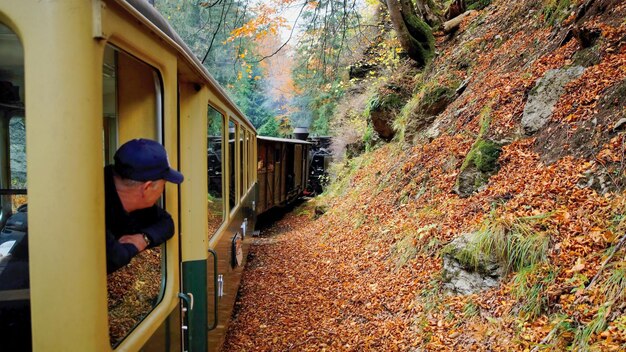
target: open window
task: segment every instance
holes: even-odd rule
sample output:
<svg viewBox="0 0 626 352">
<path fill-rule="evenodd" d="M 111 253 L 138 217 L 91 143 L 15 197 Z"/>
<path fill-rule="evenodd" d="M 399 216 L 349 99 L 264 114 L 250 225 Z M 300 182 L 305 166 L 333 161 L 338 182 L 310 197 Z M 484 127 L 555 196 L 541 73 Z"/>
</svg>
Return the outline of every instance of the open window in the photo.
<svg viewBox="0 0 626 352">
<path fill-rule="evenodd" d="M 14 31 L 0 22 L 0 339 L 3 349 L 12 350 L 30 350 L 31 344 L 30 298 L 28 240 L 26 156 L 26 138 L 24 84 L 24 51 L 21 43 Z"/>
<path fill-rule="evenodd" d="M 103 151 L 105 164 L 113 164 L 115 152 L 119 146 L 131 139 L 138 138 L 152 139 L 162 143 L 162 99 L 163 93 L 161 76 L 157 69 L 108 44 L 104 50 L 103 71 Z M 117 346 L 153 309 L 160 301 L 164 291 L 166 254 L 164 245 L 141 251 L 129 263 L 107 275 L 109 324 L 110 342 L 113 347 Z M 115 189 L 113 185 L 113 191 L 105 192 L 108 204 Z M 163 196 L 156 204 L 164 208 Z M 105 176 L 105 183 L 112 184 L 112 178 Z M 105 205 L 110 210 L 110 204 Z"/>
<path fill-rule="evenodd" d="M 223 183 L 222 162 L 222 157 L 223 153 L 222 148 L 222 142 L 225 118 L 221 113 L 211 106 L 208 106 L 207 127 L 208 149 L 207 154 L 208 172 L 208 193 L 207 197 L 208 209 L 207 220 L 208 218 L 208 232 L 209 238 L 215 234 L 224 220 L 224 202 L 222 188 Z"/>
</svg>

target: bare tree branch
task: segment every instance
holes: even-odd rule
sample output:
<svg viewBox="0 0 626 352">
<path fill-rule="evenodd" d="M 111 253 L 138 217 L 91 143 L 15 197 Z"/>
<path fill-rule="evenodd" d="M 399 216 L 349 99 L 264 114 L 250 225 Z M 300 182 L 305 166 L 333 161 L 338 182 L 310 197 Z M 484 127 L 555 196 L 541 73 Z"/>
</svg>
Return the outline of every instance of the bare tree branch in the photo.
<svg viewBox="0 0 626 352">
<path fill-rule="evenodd" d="M 222 12 L 219 18 L 218 26 L 216 28 L 213 34 L 207 50 L 201 61 L 204 64 L 213 46 L 214 41 L 220 28 L 222 27 L 222 23 L 225 17 L 225 15 L 226 5 L 224 1 L 222 8 Z"/>
<path fill-rule="evenodd" d="M 257 63 L 274 56 L 284 48 L 288 43 L 291 39 L 295 30 L 298 21 L 302 14 L 304 9 L 307 5 L 309 0 L 305 0 L 305 1 L 299 12 L 297 17 L 291 29 L 288 39 L 277 49 L 272 53 L 268 55 L 264 56 L 260 59 L 252 62 Z"/>
</svg>

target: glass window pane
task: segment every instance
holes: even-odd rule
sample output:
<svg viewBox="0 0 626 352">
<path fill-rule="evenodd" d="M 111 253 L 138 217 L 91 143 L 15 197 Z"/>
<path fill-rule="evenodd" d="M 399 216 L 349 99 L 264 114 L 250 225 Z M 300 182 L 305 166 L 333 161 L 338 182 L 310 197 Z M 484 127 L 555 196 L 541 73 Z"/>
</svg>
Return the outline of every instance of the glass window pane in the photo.
<svg viewBox="0 0 626 352">
<path fill-rule="evenodd" d="M 240 177 L 240 195 L 242 198 L 245 194 L 246 187 L 245 186 L 245 154 L 246 156 L 244 145 L 244 130 L 240 125 L 239 138 L 239 149 Z"/>
<path fill-rule="evenodd" d="M 113 174 L 108 168 L 105 173 L 106 215 L 106 237 L 112 240 L 107 242 L 107 253 L 108 263 L 116 262 L 111 258 L 120 258 L 121 264 L 109 268 L 110 272 L 107 277 L 109 328 L 111 346 L 117 346 L 152 310 L 159 302 L 164 289 L 163 285 L 165 272 L 165 247 L 157 245 L 140 252 L 131 259 L 119 255 L 115 249 L 123 235 L 135 235 L 154 223 L 150 220 L 138 225 L 135 221 L 132 230 L 128 224 L 133 220 L 122 219 L 114 209 L 117 186 Z M 143 138 L 160 141 L 161 137 L 160 127 L 162 123 L 161 108 L 163 94 L 159 71 L 134 57 L 111 46 L 107 46 L 104 53 L 103 76 L 103 149 L 105 164 L 114 164 L 113 157 L 120 144 L 135 138 Z M 125 181 L 124 187 L 130 187 L 133 183 Z M 162 199 L 156 202 L 162 208 L 164 203 Z M 131 212 L 127 219 L 134 218 Z"/>
<path fill-rule="evenodd" d="M 27 203 L 25 111 L 24 90 L 24 53 L 20 40 L 10 28 L 0 22 L 0 230 L 0 341 L 2 341 L 2 349 L 13 350 L 29 350 L 31 345 L 29 273 Z"/>
<path fill-rule="evenodd" d="M 235 148 L 236 128 L 236 124 L 231 120 L 229 120 L 229 183 L 229 210 L 232 210 L 235 206 L 237 202 L 236 192 L 235 161 Z"/>
<path fill-rule="evenodd" d="M 252 132 L 248 132 L 246 135 L 246 142 L 248 154 L 247 161 L 247 168 L 248 172 L 247 177 L 247 187 L 249 188 L 252 186 L 253 182 L 254 172 L 255 166 L 253 161 L 254 157 L 252 145 L 252 141 L 251 136 L 252 136 Z"/>
<path fill-rule="evenodd" d="M 209 105 L 208 110 L 207 128 L 208 144 L 208 154 L 207 158 L 208 166 L 208 193 L 207 197 L 208 205 L 208 233 L 209 237 L 214 235 L 224 220 L 222 186 L 222 143 L 224 116 L 219 112 Z"/>
</svg>

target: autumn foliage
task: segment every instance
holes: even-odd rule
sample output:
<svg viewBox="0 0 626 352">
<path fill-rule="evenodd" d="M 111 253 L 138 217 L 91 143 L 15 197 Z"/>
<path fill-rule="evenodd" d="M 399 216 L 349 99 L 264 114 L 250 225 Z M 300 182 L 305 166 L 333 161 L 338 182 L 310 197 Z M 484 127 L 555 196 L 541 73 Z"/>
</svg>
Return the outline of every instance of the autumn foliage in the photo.
<svg viewBox="0 0 626 352">
<path fill-rule="evenodd" d="M 234 318 L 224 350 L 244 351 L 512 351 L 566 350 L 618 351 L 626 348 L 626 249 L 623 245 L 626 234 L 626 145 L 624 130 L 614 128 L 625 115 L 622 94 L 608 94 L 626 83 L 626 4 L 620 1 L 595 1 L 608 6 L 601 12 L 594 4 L 582 20 L 573 12 L 554 26 L 547 24 L 545 7 L 551 2 L 497 1 L 464 22 L 456 38 L 438 37 L 439 55 L 422 74 L 424 81 L 441 79 L 469 80 L 467 89 L 437 117 L 439 133 L 427 139 L 417 131 L 411 144 L 397 140 L 337 165 L 332 187 L 320 198 L 310 201 L 254 240 Z M 478 232 L 511 234 L 516 226 L 524 226 L 524 236 L 547 238 L 547 248 L 532 262 L 517 260 L 497 287 L 472 295 L 455 295 L 443 289 L 441 252 L 449 242 L 465 233 Z M 547 126 L 534 136 L 523 135 L 519 123 L 530 91 L 547 70 L 572 65 L 583 48 L 577 39 L 564 40 L 574 25 L 601 33 L 595 45 L 596 61 L 586 63 L 583 75 L 566 85 Z M 460 169 L 482 126 L 489 137 L 503 143 L 497 170 L 484 187 L 465 199 L 452 192 Z M 512 253 L 534 255 L 530 249 L 512 248 L 499 259 L 513 261 Z M 480 125 L 486 106 L 490 115 L 488 127 Z M 593 176 L 605 175 L 606 186 L 598 187 Z M 327 209 L 323 215 L 316 214 L 315 207 Z M 558 144 L 558 151 L 543 147 Z M 572 10 L 584 2 L 573 1 Z"/>
</svg>

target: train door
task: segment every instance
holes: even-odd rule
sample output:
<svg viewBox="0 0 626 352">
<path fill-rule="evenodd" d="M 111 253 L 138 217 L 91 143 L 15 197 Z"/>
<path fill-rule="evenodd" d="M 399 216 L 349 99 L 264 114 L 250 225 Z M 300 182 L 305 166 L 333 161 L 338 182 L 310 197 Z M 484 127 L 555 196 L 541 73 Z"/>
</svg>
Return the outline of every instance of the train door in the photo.
<svg viewBox="0 0 626 352">
<path fill-rule="evenodd" d="M 271 142 L 266 144 L 267 148 L 266 154 L 267 156 L 267 186 L 266 195 L 267 203 L 266 209 L 270 208 L 274 206 L 276 201 L 275 199 L 276 182 L 277 175 L 279 172 L 279 168 L 280 164 L 275 162 L 276 154 L 276 143 Z"/>
<path fill-rule="evenodd" d="M 303 171 L 303 145 L 297 143 L 294 147 L 295 151 L 294 152 L 294 156 L 293 160 L 294 166 L 294 180 L 295 182 L 294 187 L 297 191 L 298 195 L 303 189 L 303 185 L 302 181 Z"/>
<path fill-rule="evenodd" d="M 31 350 L 30 288 L 29 273 L 28 239 L 27 235 L 28 227 L 26 201 L 26 143 L 24 93 L 24 53 L 20 40 L 12 29 L 0 22 L 0 231 L 0 339 L 3 349 L 12 350 Z"/>
<path fill-rule="evenodd" d="M 257 195 L 257 214 L 261 213 L 266 209 L 267 205 L 266 185 L 267 183 L 267 173 L 268 169 L 267 164 L 267 148 L 265 143 L 261 141 L 258 141 L 258 146 L 257 163 L 256 167 L 257 171 L 258 194 Z"/>
<path fill-rule="evenodd" d="M 284 188 L 285 162 L 285 151 L 283 143 L 275 143 L 275 168 L 274 191 L 274 205 L 279 205 L 284 199 Z"/>
</svg>

